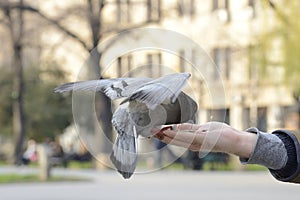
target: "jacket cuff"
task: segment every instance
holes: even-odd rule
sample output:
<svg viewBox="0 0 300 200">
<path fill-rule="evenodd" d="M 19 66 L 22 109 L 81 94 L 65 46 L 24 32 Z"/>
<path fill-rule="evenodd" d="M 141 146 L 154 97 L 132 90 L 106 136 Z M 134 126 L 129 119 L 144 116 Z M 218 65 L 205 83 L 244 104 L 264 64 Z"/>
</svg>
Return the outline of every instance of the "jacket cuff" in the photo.
<svg viewBox="0 0 300 200">
<path fill-rule="evenodd" d="M 287 151 L 288 159 L 286 165 L 282 168 L 278 170 L 269 169 L 272 175 L 277 179 L 281 181 L 290 181 L 296 178 L 299 173 L 300 169 L 300 156 L 296 154 L 298 153 L 296 152 L 300 152 L 299 146 L 299 142 L 298 141 L 294 135 L 288 131 L 282 130 L 278 130 L 273 132 L 274 136 L 275 135 L 282 140 L 285 145 L 285 147 Z"/>
<path fill-rule="evenodd" d="M 270 169 L 280 169 L 285 166 L 288 158 L 287 157 L 287 153 L 284 145 L 282 141 L 276 136 L 272 134 L 266 133 L 260 131 L 256 128 L 250 128 L 245 131 L 253 133 L 258 135 L 257 141 L 255 145 L 255 147 L 249 158 L 240 158 L 241 163 L 244 164 L 257 164 L 262 165 Z"/>
</svg>

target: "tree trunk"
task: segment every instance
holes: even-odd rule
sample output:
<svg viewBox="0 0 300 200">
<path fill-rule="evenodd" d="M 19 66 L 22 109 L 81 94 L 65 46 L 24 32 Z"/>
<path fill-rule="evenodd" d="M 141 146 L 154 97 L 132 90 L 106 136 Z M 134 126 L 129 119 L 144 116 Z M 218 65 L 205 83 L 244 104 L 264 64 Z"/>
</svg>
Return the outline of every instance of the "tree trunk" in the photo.
<svg viewBox="0 0 300 200">
<path fill-rule="evenodd" d="M 16 164 L 20 164 L 22 160 L 23 142 L 24 142 L 25 134 L 25 121 L 24 117 L 23 100 L 23 94 L 24 90 L 23 86 L 24 86 L 23 76 L 22 55 L 22 49 L 20 45 L 16 45 L 14 46 L 13 77 L 13 86 L 12 90 L 13 106 L 13 129 L 15 142 L 14 157 L 14 163 Z"/>
<path fill-rule="evenodd" d="M 93 48 L 90 52 L 90 56 L 88 61 L 89 67 L 89 79 L 97 79 L 102 78 L 102 72 L 100 63 L 101 61 L 102 54 L 97 48 L 98 45 L 101 38 L 100 34 L 102 29 L 102 12 L 104 5 L 104 1 L 100 0 L 96 1 L 88 0 L 88 19 L 92 36 L 92 44 Z M 95 103 L 95 107 L 97 114 L 97 120 L 94 125 L 94 129 L 97 135 L 96 136 L 97 143 L 99 144 L 99 153 L 104 155 L 105 159 L 107 159 L 107 155 L 111 152 L 112 147 L 111 143 L 112 135 L 112 127 L 111 122 L 112 116 L 111 105 L 111 101 L 104 93 L 100 93 L 96 95 Z M 102 130 L 99 133 L 96 127 L 99 121 Z"/>
<path fill-rule="evenodd" d="M 99 145 L 99 152 L 102 153 L 107 154 L 111 152 L 111 148 L 112 132 L 112 127 L 111 123 L 112 115 L 111 105 L 111 101 L 105 94 L 101 93 L 100 93 L 95 97 L 97 97 L 95 101 L 95 107 L 96 111 L 98 114 L 97 116 L 103 133 L 97 133 L 96 138 L 97 142 Z M 90 57 L 88 62 L 89 68 L 89 79 L 97 79 L 102 78 L 101 75 L 101 68 L 100 63 L 101 57 L 101 53 L 95 48 L 92 52 L 91 50 Z M 97 130 L 95 127 L 95 131 Z M 94 125 L 97 126 L 97 124 Z"/>
<path fill-rule="evenodd" d="M 12 14 L 13 10 L 11 7 L 7 6 L 2 8 L 3 11 L 8 21 L 7 25 L 9 29 L 13 49 L 12 66 L 13 81 L 11 97 L 12 99 L 12 108 L 13 122 L 12 120 L 13 136 L 15 145 L 13 157 L 12 162 L 16 164 L 21 164 L 22 160 L 23 145 L 25 136 L 25 122 L 23 104 L 24 83 L 23 78 L 23 60 L 22 56 L 23 50 L 24 23 L 24 12 L 22 9 L 18 9 L 16 15 Z M 24 0 L 19 0 L 18 2 L 21 8 L 24 4 Z"/>
</svg>

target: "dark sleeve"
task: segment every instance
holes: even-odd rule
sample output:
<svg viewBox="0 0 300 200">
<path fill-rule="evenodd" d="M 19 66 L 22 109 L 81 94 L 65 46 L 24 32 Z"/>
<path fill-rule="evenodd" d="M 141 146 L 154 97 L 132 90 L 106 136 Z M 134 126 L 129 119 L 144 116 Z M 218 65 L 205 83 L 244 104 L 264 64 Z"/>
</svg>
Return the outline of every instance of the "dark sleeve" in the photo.
<svg viewBox="0 0 300 200">
<path fill-rule="evenodd" d="M 282 168 L 278 170 L 275 170 L 269 169 L 271 173 L 276 179 L 281 181 L 288 182 L 300 183 L 300 147 L 299 143 L 300 139 L 300 132 L 298 131 L 277 130 L 272 133 L 276 135 L 276 136 L 280 138 L 283 142 L 287 151 L 288 159 L 286 165 Z"/>
</svg>

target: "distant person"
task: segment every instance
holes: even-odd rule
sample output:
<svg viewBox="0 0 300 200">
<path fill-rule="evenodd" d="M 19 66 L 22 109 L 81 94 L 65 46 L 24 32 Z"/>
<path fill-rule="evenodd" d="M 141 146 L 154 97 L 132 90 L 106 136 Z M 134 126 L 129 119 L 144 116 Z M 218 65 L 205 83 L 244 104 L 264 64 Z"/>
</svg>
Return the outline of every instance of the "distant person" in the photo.
<svg viewBox="0 0 300 200">
<path fill-rule="evenodd" d="M 60 157 L 60 158 L 64 157 L 64 152 L 62 146 L 61 146 L 59 141 L 57 139 L 56 141 L 52 141 L 49 143 L 51 150 L 51 156 L 54 157 Z"/>
<path fill-rule="evenodd" d="M 26 165 L 30 163 L 30 162 L 34 162 L 37 161 L 37 146 L 35 141 L 33 140 L 29 140 L 27 143 L 27 147 L 24 153 L 23 152 L 22 163 Z"/>
<path fill-rule="evenodd" d="M 258 164 L 267 167 L 271 173 L 277 180 L 287 182 L 300 183 L 300 147 L 299 143 L 300 139 L 300 131 L 276 130 L 271 134 L 262 132 L 256 128 L 250 128 L 245 131 L 239 131 L 224 123 L 218 122 L 209 122 L 201 125 L 193 124 L 178 124 L 174 130 L 169 129 L 165 129 L 154 136 L 167 144 L 171 144 L 187 148 L 194 151 L 204 150 L 215 152 L 222 152 L 236 155 L 240 157 L 241 164 Z M 211 146 L 203 147 L 209 143 Z"/>
<path fill-rule="evenodd" d="M 57 139 L 54 141 L 49 141 L 48 144 L 50 148 L 50 159 L 51 164 L 55 166 L 55 165 L 59 165 L 61 164 L 66 168 L 68 164 L 68 161 L 65 155 L 65 153 L 61 145 L 59 140 Z"/>
</svg>

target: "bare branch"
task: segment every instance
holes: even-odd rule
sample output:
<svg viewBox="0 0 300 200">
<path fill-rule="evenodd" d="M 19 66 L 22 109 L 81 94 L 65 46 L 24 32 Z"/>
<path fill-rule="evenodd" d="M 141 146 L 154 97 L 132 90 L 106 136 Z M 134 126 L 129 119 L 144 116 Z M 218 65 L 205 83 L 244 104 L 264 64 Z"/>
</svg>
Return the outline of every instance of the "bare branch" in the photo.
<svg viewBox="0 0 300 200">
<path fill-rule="evenodd" d="M 115 27 L 107 29 L 102 32 L 101 33 L 100 35 L 102 36 L 107 34 L 121 32 L 127 30 L 138 28 L 145 27 L 146 25 L 150 25 L 152 23 L 157 23 L 160 21 L 158 20 L 150 20 L 152 21 L 147 21 L 139 23 L 140 24 L 127 25 L 123 26 L 119 25 Z"/>
<path fill-rule="evenodd" d="M 14 32 L 13 27 L 13 21 L 11 15 L 11 10 L 6 8 L 1 9 L 3 10 L 4 14 L 6 17 L 8 21 L 7 25 L 10 33 L 13 44 L 17 43 L 15 41 L 15 39 L 16 41 Z"/>
<path fill-rule="evenodd" d="M 268 3 L 270 7 L 276 14 L 281 20 L 283 22 L 288 25 L 290 24 L 288 20 L 288 19 L 283 12 L 279 10 L 277 6 L 272 0 L 268 0 Z"/>
<path fill-rule="evenodd" d="M 62 14 L 58 15 L 54 18 L 51 19 L 54 20 L 58 22 L 59 23 L 60 23 L 65 20 L 69 17 L 72 16 L 81 17 L 85 17 L 86 13 L 86 11 L 81 8 L 83 7 L 76 5 L 71 5 L 64 9 L 64 12 Z"/>
<path fill-rule="evenodd" d="M 21 10 L 19 10 L 18 17 L 20 21 L 18 24 L 18 31 L 17 42 L 20 46 L 21 42 L 21 41 L 23 37 L 24 31 L 24 12 Z M 22 6 L 24 5 L 24 0 L 20 0 L 19 2 L 21 7 Z"/>
<path fill-rule="evenodd" d="M 94 10 L 96 9 L 92 0 L 87 0 L 88 12 L 88 16 L 87 14 L 88 20 L 92 34 L 92 41 L 93 47 L 97 46 L 98 42 L 98 37 L 97 37 L 99 32 L 100 26 L 100 21 L 98 12 L 99 14 L 98 10 Z"/>
<path fill-rule="evenodd" d="M 88 52 L 90 48 L 88 46 L 81 38 L 64 27 L 56 20 L 52 19 L 44 14 L 40 10 L 33 7 L 32 6 L 23 4 L 24 5 L 13 3 L 0 3 L 0 9 L 9 10 L 16 9 L 20 9 L 34 13 L 41 17 L 43 19 L 49 22 L 55 26 L 60 30 L 70 37 L 74 39 L 78 42 L 79 42 Z"/>
</svg>

